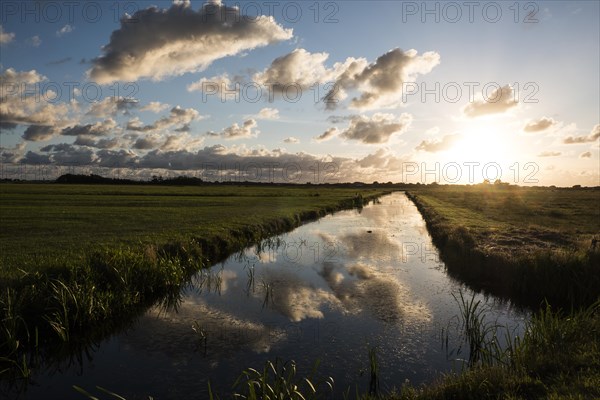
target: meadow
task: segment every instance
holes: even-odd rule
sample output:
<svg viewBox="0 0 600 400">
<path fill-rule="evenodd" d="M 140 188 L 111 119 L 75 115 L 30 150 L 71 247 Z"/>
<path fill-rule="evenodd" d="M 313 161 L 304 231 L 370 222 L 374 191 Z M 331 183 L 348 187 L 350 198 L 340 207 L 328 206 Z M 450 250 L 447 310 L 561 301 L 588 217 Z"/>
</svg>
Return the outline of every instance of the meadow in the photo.
<svg viewBox="0 0 600 400">
<path fill-rule="evenodd" d="M 33 353 L 58 351 L 57 343 L 72 345 L 94 333 L 101 337 L 113 324 L 128 320 L 157 301 L 167 303 L 177 301 L 181 288 L 193 274 L 262 239 L 288 231 L 304 222 L 344 208 L 359 207 L 382 194 L 382 190 L 312 187 L 203 185 L 187 187 L 92 185 L 27 184 L 0 184 L 0 315 L 2 323 L 0 334 L 0 374 L 27 377 L 37 362 L 31 358 Z"/>
<path fill-rule="evenodd" d="M 409 190 L 408 195 L 415 203 L 426 221 L 430 233 L 451 275 L 469 284 L 476 290 L 482 290 L 534 309 L 544 306 L 544 301 L 568 311 L 571 307 L 588 306 L 596 301 L 600 295 L 600 190 L 596 188 L 531 188 L 502 185 L 448 186 L 432 185 Z"/>
</svg>

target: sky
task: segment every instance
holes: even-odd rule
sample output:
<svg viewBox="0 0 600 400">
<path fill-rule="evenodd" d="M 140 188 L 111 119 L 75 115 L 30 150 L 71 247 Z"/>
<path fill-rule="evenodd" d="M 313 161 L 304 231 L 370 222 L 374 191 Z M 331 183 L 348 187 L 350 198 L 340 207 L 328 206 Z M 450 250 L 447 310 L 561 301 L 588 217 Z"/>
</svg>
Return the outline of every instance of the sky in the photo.
<svg viewBox="0 0 600 400">
<path fill-rule="evenodd" d="M 341 1 L 97 1 L 3 1 L 0 5 L 0 171 L 1 177 L 49 178 L 65 172 L 88 173 L 145 179 L 151 176 L 195 176 L 210 180 L 270 181 L 304 183 L 366 182 L 479 183 L 486 179 L 522 185 L 600 186 L 600 147 L 600 1 L 479 2 Z"/>
</svg>

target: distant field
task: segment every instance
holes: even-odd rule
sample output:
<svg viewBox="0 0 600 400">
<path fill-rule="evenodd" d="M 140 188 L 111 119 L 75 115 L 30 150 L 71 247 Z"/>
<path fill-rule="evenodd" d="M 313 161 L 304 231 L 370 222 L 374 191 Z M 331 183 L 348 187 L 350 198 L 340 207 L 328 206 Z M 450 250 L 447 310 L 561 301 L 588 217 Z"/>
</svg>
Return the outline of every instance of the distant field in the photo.
<svg viewBox="0 0 600 400">
<path fill-rule="evenodd" d="M 357 193 L 356 189 L 309 187 L 305 188 L 275 187 L 211 186 L 189 187 L 29 184 L 0 184 L 0 261 L 5 269 L 23 265 L 20 261 L 33 255 L 61 257 L 70 253 L 80 253 L 100 246 L 135 245 L 150 243 L 160 244 L 170 241 L 184 240 L 192 236 L 210 237 L 219 236 L 230 230 L 247 229 L 263 222 L 280 218 L 291 218 L 300 213 L 337 207 L 341 201 L 353 198 Z M 370 190 L 363 190 L 362 195 L 375 194 Z"/>
<path fill-rule="evenodd" d="M 588 304 L 600 296 L 600 189 L 574 189 L 526 188 L 490 185 L 471 186 L 430 186 L 408 190 L 428 224 L 429 230 L 438 246 L 451 274 L 470 283 L 477 288 L 490 289 L 493 293 L 513 299 L 519 298 L 529 304 L 537 305 L 543 298 L 565 307 L 573 302 Z"/>
<path fill-rule="evenodd" d="M 574 245 L 581 240 L 591 240 L 592 236 L 600 234 L 600 190 L 580 189 L 516 188 L 507 187 L 498 188 L 493 185 L 481 186 L 467 187 L 446 186 L 415 191 L 423 201 L 430 205 L 452 225 L 465 227 L 481 239 L 480 246 L 510 247 L 512 251 L 524 251 L 531 247 L 562 246 Z"/>
</svg>

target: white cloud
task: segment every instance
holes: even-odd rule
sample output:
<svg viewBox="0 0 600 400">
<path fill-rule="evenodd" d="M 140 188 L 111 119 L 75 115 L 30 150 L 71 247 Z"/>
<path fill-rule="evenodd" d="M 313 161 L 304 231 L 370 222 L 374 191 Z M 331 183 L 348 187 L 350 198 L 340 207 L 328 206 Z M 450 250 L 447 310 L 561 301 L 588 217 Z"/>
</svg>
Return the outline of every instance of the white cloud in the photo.
<svg viewBox="0 0 600 400">
<path fill-rule="evenodd" d="M 600 124 L 596 124 L 592 129 L 589 135 L 585 136 L 569 136 L 563 140 L 563 144 L 580 144 L 585 143 L 594 142 L 600 138 Z"/>
<path fill-rule="evenodd" d="M 21 125 L 32 125 L 63 126 L 67 124 L 67 116 L 70 110 L 69 105 L 62 103 L 52 103 L 46 100 L 53 98 L 58 95 L 50 90 L 44 92 L 43 97 L 39 90 L 39 83 L 48 79 L 45 76 L 41 75 L 34 70 L 18 72 L 11 68 L 0 74 L 0 87 L 5 88 L 12 88 L 15 90 L 3 90 L 0 94 L 0 123 L 4 124 Z M 35 95 L 24 95 L 25 91 L 31 92 L 32 87 L 36 90 Z"/>
<path fill-rule="evenodd" d="M 140 111 L 149 111 L 155 113 L 159 113 L 171 107 L 169 104 L 162 103 L 160 102 L 154 101 L 147 104 L 147 105 L 140 108 Z"/>
<path fill-rule="evenodd" d="M 221 75 L 208 78 L 202 78 L 199 80 L 188 85 L 186 90 L 189 92 L 199 91 L 204 93 L 203 99 L 212 96 L 218 95 L 220 100 L 225 103 L 228 100 L 235 100 L 239 98 L 240 91 L 241 87 L 239 82 L 233 82 L 226 73 Z"/>
<path fill-rule="evenodd" d="M 268 120 L 274 120 L 279 119 L 279 110 L 274 108 L 264 108 L 259 111 L 260 112 L 253 117 L 257 119 Z"/>
<path fill-rule="evenodd" d="M 34 47 L 39 47 L 42 43 L 42 41 L 40 37 L 36 35 L 32 37 L 28 39 L 27 39 L 26 43 L 31 46 Z"/>
<path fill-rule="evenodd" d="M 0 27 L 0 45 L 7 44 L 13 41 L 16 35 L 13 33 L 5 32 L 1 24 Z"/>
<path fill-rule="evenodd" d="M 484 94 L 480 94 L 479 98 L 463 107 L 463 113 L 469 117 L 476 117 L 491 114 L 503 113 L 518 105 L 518 101 L 516 99 L 513 88 L 508 85 L 494 89 L 491 93 L 485 95 L 488 98 L 484 98 Z"/>
<path fill-rule="evenodd" d="M 537 120 L 531 121 L 524 126 L 523 130 L 530 133 L 543 131 L 557 124 L 558 122 L 548 117 L 542 117 Z"/>
<path fill-rule="evenodd" d="M 205 70 L 215 60 L 292 38 L 292 30 L 284 28 L 275 22 L 274 17 L 262 16 L 253 19 L 241 17 L 239 9 L 217 4 L 203 7 L 198 11 L 194 11 L 187 2 L 176 4 L 165 10 L 153 7 L 138 11 L 132 16 L 121 21 L 121 27 L 112 33 L 110 41 L 103 49 L 104 55 L 93 60 L 93 67 L 88 71 L 90 78 L 102 84 L 107 84 L 117 81 L 135 81 L 142 78 L 160 80 L 166 77 Z M 130 23 L 130 19 L 137 22 Z"/>
<path fill-rule="evenodd" d="M 221 137 L 227 140 L 234 140 L 241 139 L 252 138 L 257 136 L 259 132 L 255 129 L 257 126 L 257 122 L 253 119 L 248 119 L 240 126 L 236 123 L 228 127 L 223 129 L 220 133 L 210 132 L 207 133 L 208 136 Z"/>
<path fill-rule="evenodd" d="M 430 139 L 422 141 L 415 149 L 428 152 L 436 152 L 448 150 L 450 148 L 460 139 L 461 135 L 457 134 L 451 134 L 449 135 L 445 135 L 441 138 L 437 139 Z"/>
<path fill-rule="evenodd" d="M 254 75 L 253 80 L 263 85 L 267 85 L 272 88 L 274 93 L 280 93 L 291 85 L 298 85 L 301 89 L 305 89 L 317 83 L 323 82 L 334 78 L 333 71 L 327 69 L 324 64 L 330 54 L 325 53 L 311 53 L 301 48 L 293 51 L 283 56 L 276 58 L 267 69 Z"/>
<path fill-rule="evenodd" d="M 162 145 L 161 145 L 160 149 L 164 151 L 170 151 L 189 150 L 193 148 L 196 148 L 202 144 L 205 138 L 192 137 L 188 133 L 184 132 L 183 133 L 177 134 L 167 135 L 166 139 Z"/>
<path fill-rule="evenodd" d="M 293 144 L 301 143 L 300 142 L 300 140 L 295 137 L 289 137 L 284 140 L 284 143 Z"/>
<path fill-rule="evenodd" d="M 56 31 L 56 36 L 61 37 L 67 34 L 72 32 L 75 28 L 74 26 L 67 24 L 60 29 L 61 30 Z"/>
<path fill-rule="evenodd" d="M 429 73 L 432 69 L 440 63 L 440 55 L 435 52 L 426 52 L 420 55 L 413 49 L 406 51 L 396 48 L 376 58 L 376 61 L 361 69 L 361 65 L 354 63 L 339 77 L 333 90 L 327 94 L 327 108 L 332 109 L 338 105 L 337 101 L 341 100 L 346 96 L 345 91 L 356 89 L 360 92 L 360 96 L 352 99 L 350 106 L 357 109 L 370 109 L 393 106 L 397 105 L 401 98 L 404 83 L 416 80 L 416 76 Z"/>
<path fill-rule="evenodd" d="M 439 62 L 439 54 L 431 51 L 418 56 L 416 50 L 409 50 L 405 52 L 397 48 L 390 51 L 377 58 L 375 62 L 369 64 L 365 58 L 348 58 L 342 63 L 335 63 L 331 69 L 324 64 L 329 57 L 328 53 L 311 53 L 304 49 L 300 48 L 274 60 L 268 68 L 254 75 L 253 80 L 272 89 L 273 93 L 278 94 L 286 90 L 300 89 L 305 90 L 318 84 L 327 84 L 326 88 L 327 92 L 323 99 L 328 109 L 335 109 L 341 101 L 347 98 L 349 91 L 358 91 L 360 96 L 352 99 L 350 106 L 357 109 L 372 109 L 382 107 L 395 106 L 401 99 L 403 83 L 408 80 L 415 79 L 417 75 L 429 73 Z"/>
</svg>

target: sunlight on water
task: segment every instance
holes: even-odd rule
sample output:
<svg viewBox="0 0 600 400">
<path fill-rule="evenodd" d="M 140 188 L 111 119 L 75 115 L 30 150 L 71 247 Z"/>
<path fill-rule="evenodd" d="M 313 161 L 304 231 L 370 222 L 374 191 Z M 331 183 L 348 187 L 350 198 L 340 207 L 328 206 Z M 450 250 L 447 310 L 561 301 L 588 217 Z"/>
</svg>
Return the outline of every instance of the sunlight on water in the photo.
<svg viewBox="0 0 600 400">
<path fill-rule="evenodd" d="M 454 296 L 462 289 L 468 297 L 472 293 L 447 276 L 416 207 L 401 193 L 395 193 L 360 210 L 343 211 L 298 228 L 291 233 L 270 239 L 196 275 L 175 309 L 152 308 L 129 330 L 102 343 L 96 351 L 78 365 L 63 368 L 60 373 L 36 378 L 39 385 L 26 393 L 32 397 L 75 384 L 84 387 L 104 386 L 125 396 L 143 393 L 160 398 L 181 398 L 192 393 L 198 397 L 207 392 L 207 381 L 220 393 L 227 394 L 242 370 L 248 367 L 260 369 L 267 359 L 297 360 L 301 371 L 310 369 L 317 359 L 321 360 L 320 371 L 335 378 L 338 392 L 349 387 L 368 388 L 368 351 L 375 346 L 379 355 L 382 389 L 388 389 L 408 379 L 417 384 L 430 380 L 438 373 L 463 366 L 457 359 L 469 358 L 467 354 L 459 354 L 458 335 L 450 336 L 448 349 L 442 348 L 442 332 L 454 332 L 457 322 L 458 306 Z M 517 331 L 522 328 L 526 315 L 515 310 L 508 304 L 477 296 L 490 306 L 486 318 Z"/>
</svg>

